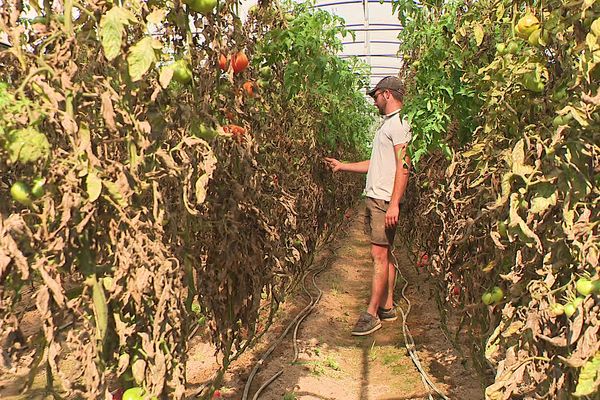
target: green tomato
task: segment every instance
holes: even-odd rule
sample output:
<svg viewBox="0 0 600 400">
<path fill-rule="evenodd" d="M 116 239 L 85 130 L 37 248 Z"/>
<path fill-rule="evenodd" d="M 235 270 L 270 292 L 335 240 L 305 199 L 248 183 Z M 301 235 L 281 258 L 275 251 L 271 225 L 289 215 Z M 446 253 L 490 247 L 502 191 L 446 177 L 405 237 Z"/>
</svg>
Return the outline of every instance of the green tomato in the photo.
<svg viewBox="0 0 600 400">
<path fill-rule="evenodd" d="M 518 36 L 524 39 L 528 39 L 531 34 L 536 30 L 539 29 L 539 22 L 538 18 L 528 12 L 521 18 L 520 18 L 515 29 Z"/>
<path fill-rule="evenodd" d="M 272 71 L 270 67 L 268 66 L 264 66 L 259 69 L 259 73 L 261 77 L 265 79 L 269 79 L 272 75 Z"/>
<path fill-rule="evenodd" d="M 569 318 L 574 314 L 575 314 L 577 307 L 572 303 L 568 303 L 564 305 L 564 311 L 565 315 Z"/>
<path fill-rule="evenodd" d="M 38 178 L 33 181 L 33 185 L 31 191 L 31 192 L 35 198 L 39 198 L 43 196 L 45 192 L 44 187 L 46 180 L 45 178 Z"/>
<path fill-rule="evenodd" d="M 21 181 L 16 181 L 11 187 L 10 192 L 13 199 L 14 200 L 26 206 L 30 206 L 33 202 L 30 190 L 27 184 Z"/>
<path fill-rule="evenodd" d="M 496 286 L 492 289 L 491 293 L 492 297 L 492 301 L 495 303 L 498 303 L 502 301 L 504 297 L 504 293 L 502 289 L 500 287 Z"/>
<path fill-rule="evenodd" d="M 482 302 L 486 305 L 490 305 L 494 302 L 492 293 L 490 292 L 485 292 L 482 296 Z"/>
<path fill-rule="evenodd" d="M 556 303 L 551 306 L 550 311 L 551 314 L 556 317 L 561 315 L 565 313 L 563 305 L 559 304 L 560 303 Z"/>
<path fill-rule="evenodd" d="M 500 43 L 496 44 L 496 50 L 499 55 L 502 55 L 506 53 L 506 45 L 503 43 Z"/>
<path fill-rule="evenodd" d="M 218 4 L 218 0 L 190 0 L 188 4 L 193 11 L 200 13 L 204 15 L 210 14 Z"/>
<path fill-rule="evenodd" d="M 199 123 L 200 124 L 193 125 L 192 128 L 192 133 L 193 135 L 201 138 L 207 141 L 211 141 L 213 139 L 218 135 L 217 131 L 211 128 L 206 126 L 205 124 Z"/>
<path fill-rule="evenodd" d="M 188 65 L 186 61 L 182 59 L 180 59 L 173 64 L 173 79 L 183 84 L 189 83 L 192 79 L 192 72 Z"/>
<path fill-rule="evenodd" d="M 544 84 L 536 75 L 534 71 L 530 71 L 532 72 L 525 73 L 523 76 L 523 80 L 522 82 L 524 87 L 529 90 L 538 93 L 543 91 L 544 89 Z"/>
<path fill-rule="evenodd" d="M 580 278 L 576 283 L 576 288 L 577 292 L 583 296 L 587 296 L 591 294 L 593 290 L 593 282 L 586 278 Z"/>
<path fill-rule="evenodd" d="M 516 54 L 519 50 L 519 44 L 515 41 L 510 41 L 507 46 L 506 49 L 506 53 L 511 54 Z"/>
<path fill-rule="evenodd" d="M 575 307 L 578 307 L 585 299 L 582 297 L 576 297 L 572 302 Z"/>
<path fill-rule="evenodd" d="M 143 388 L 138 387 L 134 387 L 127 390 L 123 393 L 122 400 L 145 400 L 147 395 L 146 392 Z M 152 397 L 151 400 L 157 400 L 157 397 Z"/>
</svg>

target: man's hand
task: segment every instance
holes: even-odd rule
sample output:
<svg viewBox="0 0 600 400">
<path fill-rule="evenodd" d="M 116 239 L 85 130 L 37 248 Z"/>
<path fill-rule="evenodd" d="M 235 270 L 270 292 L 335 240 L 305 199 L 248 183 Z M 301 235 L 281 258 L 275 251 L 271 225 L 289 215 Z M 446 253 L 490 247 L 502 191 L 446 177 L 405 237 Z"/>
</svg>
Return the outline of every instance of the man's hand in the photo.
<svg viewBox="0 0 600 400">
<path fill-rule="evenodd" d="M 390 204 L 386 212 L 385 219 L 385 227 L 388 228 L 392 228 L 396 226 L 398 222 L 399 212 L 399 205 L 395 204 L 395 205 Z"/>
<path fill-rule="evenodd" d="M 338 160 L 334 158 L 332 158 L 324 157 L 325 161 L 330 169 L 334 172 L 336 172 L 340 170 L 343 163 Z"/>
</svg>

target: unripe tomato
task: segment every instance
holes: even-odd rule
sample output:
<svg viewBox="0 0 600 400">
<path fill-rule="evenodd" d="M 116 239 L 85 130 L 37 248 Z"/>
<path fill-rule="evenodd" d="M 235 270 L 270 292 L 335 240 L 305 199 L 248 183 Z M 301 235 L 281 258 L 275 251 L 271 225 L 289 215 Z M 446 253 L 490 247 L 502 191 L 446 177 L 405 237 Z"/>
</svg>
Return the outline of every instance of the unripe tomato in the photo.
<svg viewBox="0 0 600 400">
<path fill-rule="evenodd" d="M 220 54 L 219 61 L 219 66 L 221 70 L 226 71 L 228 68 L 228 61 L 227 57 L 223 54 Z"/>
<path fill-rule="evenodd" d="M 218 135 L 217 131 L 201 123 L 197 123 L 199 124 L 194 124 L 191 129 L 191 131 L 193 135 L 201 138 L 207 141 L 211 141 L 213 139 Z"/>
<path fill-rule="evenodd" d="M 515 41 L 510 41 L 507 46 L 506 49 L 506 53 L 512 54 L 516 54 L 519 50 L 519 44 Z"/>
<path fill-rule="evenodd" d="M 188 0 L 187 4 L 188 4 L 193 11 L 206 15 L 212 13 L 213 9 L 217 6 L 219 0 Z"/>
<path fill-rule="evenodd" d="M 563 305 L 559 304 L 560 303 L 556 303 L 551 306 L 550 311 L 551 314 L 556 317 L 561 315 L 564 314 L 564 309 Z"/>
<path fill-rule="evenodd" d="M 593 282 L 586 278 L 580 278 L 576 283 L 576 288 L 577 292 L 583 296 L 587 296 L 591 294 L 593 290 Z"/>
<path fill-rule="evenodd" d="M 492 296 L 492 300 L 494 303 L 498 303 L 502 301 L 504 297 L 504 293 L 502 289 L 500 287 L 496 286 L 494 287 L 493 287 L 491 292 Z"/>
<path fill-rule="evenodd" d="M 33 181 L 33 185 L 31 191 L 31 192 L 35 198 L 39 198 L 43 196 L 44 192 L 45 192 L 44 187 L 46 180 L 45 178 L 37 178 Z"/>
<path fill-rule="evenodd" d="M 521 18 L 520 18 L 515 29 L 518 36 L 522 38 L 527 40 L 532 33 L 539 28 L 539 19 L 529 12 L 528 12 Z"/>
<path fill-rule="evenodd" d="M 568 303 L 564 305 L 564 311 L 565 315 L 569 318 L 576 312 L 576 306 L 572 303 Z"/>
<path fill-rule="evenodd" d="M 597 279 L 592 282 L 592 289 L 593 293 L 600 294 L 600 279 Z"/>
<path fill-rule="evenodd" d="M 21 204 L 26 206 L 30 206 L 33 202 L 30 190 L 27 184 L 21 181 L 16 181 L 11 187 L 10 192 L 13 199 Z"/>
<path fill-rule="evenodd" d="M 186 61 L 182 59 L 180 59 L 173 64 L 173 79 L 183 84 L 189 83 L 192 79 L 192 72 L 188 65 Z"/>
<path fill-rule="evenodd" d="M 241 72 L 247 68 L 249 64 L 248 58 L 247 57 L 243 51 L 241 51 L 232 56 L 232 65 L 234 73 L 238 73 Z"/>
<path fill-rule="evenodd" d="M 499 55 L 501 55 L 505 54 L 506 50 L 506 45 L 503 43 L 499 43 L 497 44 L 496 45 L 496 50 Z"/>
<path fill-rule="evenodd" d="M 260 76 L 266 79 L 270 78 L 272 74 L 272 71 L 270 67 L 268 66 L 264 66 L 260 68 L 259 71 Z"/>
<path fill-rule="evenodd" d="M 124 393 L 122 399 L 123 400 L 144 400 L 146 397 L 146 393 L 144 389 L 139 387 L 132 387 L 134 388 L 127 389 Z M 152 396 L 152 400 L 157 400 L 157 398 Z"/>
<path fill-rule="evenodd" d="M 493 302 L 493 297 L 491 292 L 485 292 L 482 296 L 482 302 L 486 305 L 491 305 L 494 301 Z"/>
<path fill-rule="evenodd" d="M 253 88 L 253 84 L 251 81 L 247 81 L 242 85 L 243 87 L 243 88 L 248 95 L 252 97 L 254 94 Z"/>
</svg>

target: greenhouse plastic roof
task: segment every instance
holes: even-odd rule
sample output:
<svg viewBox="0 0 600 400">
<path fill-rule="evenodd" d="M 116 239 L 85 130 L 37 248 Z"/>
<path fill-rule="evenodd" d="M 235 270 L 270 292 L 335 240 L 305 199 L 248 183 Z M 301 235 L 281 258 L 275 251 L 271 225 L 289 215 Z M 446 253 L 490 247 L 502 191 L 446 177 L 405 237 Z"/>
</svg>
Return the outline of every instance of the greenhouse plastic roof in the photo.
<svg viewBox="0 0 600 400">
<path fill-rule="evenodd" d="M 371 68 L 370 87 L 372 87 L 382 78 L 389 75 L 397 75 L 401 66 L 401 61 L 397 54 L 399 47 L 398 35 L 401 30 L 400 20 L 392 13 L 392 0 L 331 0 L 329 1 L 316 1 L 315 7 L 324 10 L 341 17 L 346 21 L 346 27 L 355 33 L 355 40 L 348 34 L 343 40 L 343 51 L 338 55 L 343 58 L 354 56 L 358 57 L 367 63 Z M 256 0 L 242 2 L 242 13 L 256 3 Z"/>
<path fill-rule="evenodd" d="M 357 56 L 371 66 L 370 88 L 374 86 L 382 78 L 389 75 L 397 75 L 401 66 L 401 61 L 397 54 L 399 47 L 398 35 L 401 29 L 400 23 L 397 17 L 393 15 L 391 0 L 385 0 L 381 2 L 377 0 L 349 0 L 345 1 L 321 1 L 316 3 L 316 7 L 326 10 L 345 19 L 347 28 L 355 33 L 355 40 L 348 36 L 343 40 L 343 51 L 339 56 L 344 57 Z"/>
</svg>

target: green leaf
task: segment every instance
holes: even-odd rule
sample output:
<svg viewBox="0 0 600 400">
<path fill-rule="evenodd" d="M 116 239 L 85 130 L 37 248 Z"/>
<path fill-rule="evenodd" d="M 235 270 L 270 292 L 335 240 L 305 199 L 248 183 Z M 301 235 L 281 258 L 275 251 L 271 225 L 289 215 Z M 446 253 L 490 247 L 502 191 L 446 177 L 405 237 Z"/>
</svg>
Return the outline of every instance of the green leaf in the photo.
<svg viewBox="0 0 600 400">
<path fill-rule="evenodd" d="M 557 205 L 557 198 L 556 187 L 551 184 L 547 183 L 542 183 L 544 184 L 537 185 L 534 193 L 535 193 L 530 202 L 531 206 L 530 208 L 530 212 L 539 214 L 543 212 L 551 206 Z"/>
<path fill-rule="evenodd" d="M 139 81 L 142 77 L 156 61 L 155 47 L 157 46 L 156 41 L 150 37 L 145 37 L 133 46 L 131 47 L 128 57 L 127 55 L 128 68 L 132 81 Z"/>
<path fill-rule="evenodd" d="M 135 16 L 128 10 L 121 7 L 112 7 L 106 14 L 102 16 L 100 23 L 100 31 L 101 41 L 106 58 L 110 61 L 116 58 L 120 52 L 125 31 L 125 25 L 129 25 L 129 21 L 135 21 Z"/>
<path fill-rule="evenodd" d="M 102 180 L 100 179 L 95 171 L 91 170 L 88 174 L 86 180 L 86 184 L 89 201 L 92 202 L 96 201 L 100 195 L 102 190 Z"/>
<path fill-rule="evenodd" d="M 598 378 L 600 375 L 600 351 L 597 351 L 593 358 L 590 358 L 582 367 L 579 375 L 576 390 L 573 394 L 574 396 L 579 397 L 592 395 L 598 391 Z"/>
</svg>

